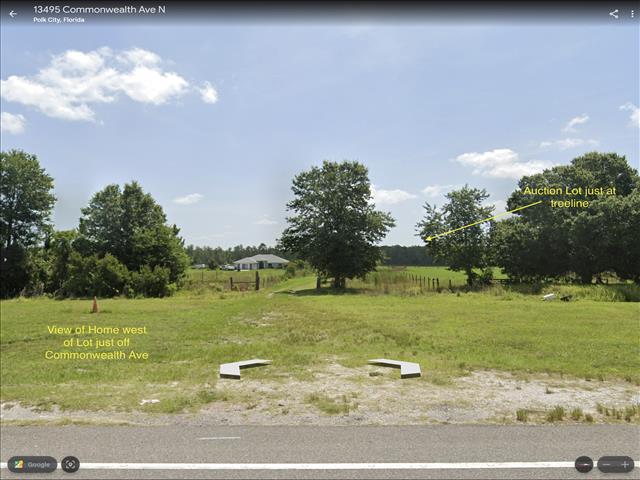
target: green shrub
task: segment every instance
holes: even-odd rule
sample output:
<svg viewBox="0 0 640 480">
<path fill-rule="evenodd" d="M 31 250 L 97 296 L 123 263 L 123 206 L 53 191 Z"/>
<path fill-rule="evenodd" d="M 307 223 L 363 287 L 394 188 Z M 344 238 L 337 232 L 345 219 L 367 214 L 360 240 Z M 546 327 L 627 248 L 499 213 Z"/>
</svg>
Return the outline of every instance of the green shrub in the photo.
<svg viewBox="0 0 640 480">
<path fill-rule="evenodd" d="M 294 278 L 296 275 L 296 266 L 294 262 L 290 262 L 286 267 L 285 272 L 285 277 L 288 278 Z"/>
<path fill-rule="evenodd" d="M 176 286 L 170 282 L 170 269 L 165 267 L 156 266 L 152 269 L 147 265 L 143 265 L 139 272 L 132 272 L 131 277 L 130 289 L 131 291 L 130 296 L 157 297 L 164 297 L 172 295 L 175 292 Z"/>
<path fill-rule="evenodd" d="M 492 283 L 493 279 L 493 268 L 489 267 L 482 269 L 481 273 L 478 275 L 477 280 L 481 285 L 489 285 Z"/>
<path fill-rule="evenodd" d="M 103 297 L 111 297 L 121 294 L 129 279 L 129 270 L 113 256 L 107 253 L 104 257 L 96 262 L 96 270 L 94 286 L 96 292 L 95 295 Z"/>
<path fill-rule="evenodd" d="M 130 274 L 126 267 L 113 256 L 107 253 L 102 259 L 95 255 L 83 257 L 77 252 L 73 252 L 70 257 L 69 276 L 62 286 L 62 290 L 66 295 L 74 297 L 112 297 L 122 294 L 130 278 Z"/>
<path fill-rule="evenodd" d="M 640 285 L 628 284 L 594 285 L 558 285 L 551 288 L 546 293 L 552 292 L 557 293 L 561 296 L 571 296 L 573 300 L 583 299 L 588 300 L 608 302 L 640 302 Z"/>
</svg>

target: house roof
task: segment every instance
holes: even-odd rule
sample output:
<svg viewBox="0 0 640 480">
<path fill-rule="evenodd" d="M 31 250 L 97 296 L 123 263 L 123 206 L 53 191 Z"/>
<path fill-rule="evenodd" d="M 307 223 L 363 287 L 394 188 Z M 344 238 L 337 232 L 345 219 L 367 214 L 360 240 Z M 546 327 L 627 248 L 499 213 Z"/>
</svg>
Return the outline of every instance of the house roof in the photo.
<svg viewBox="0 0 640 480">
<path fill-rule="evenodd" d="M 274 263 L 281 263 L 285 264 L 290 262 L 287 260 L 272 254 L 259 254 L 252 256 L 237 260 L 232 263 L 237 264 L 241 264 L 246 263 L 248 264 L 261 262 Z"/>
</svg>

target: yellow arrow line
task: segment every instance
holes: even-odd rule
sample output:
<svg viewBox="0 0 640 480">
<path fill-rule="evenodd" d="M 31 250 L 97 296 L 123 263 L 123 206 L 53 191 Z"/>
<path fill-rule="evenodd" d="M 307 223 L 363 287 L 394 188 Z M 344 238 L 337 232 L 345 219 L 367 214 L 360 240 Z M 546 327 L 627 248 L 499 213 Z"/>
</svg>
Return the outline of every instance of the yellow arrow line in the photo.
<svg viewBox="0 0 640 480">
<path fill-rule="evenodd" d="M 542 200 L 523 206 L 514 209 L 491 217 L 486 218 L 470 224 L 454 229 L 449 231 L 434 235 L 428 236 L 426 239 L 427 242 L 433 239 L 438 237 L 447 235 L 469 227 L 503 216 L 507 214 L 515 212 L 542 203 Z"/>
</svg>

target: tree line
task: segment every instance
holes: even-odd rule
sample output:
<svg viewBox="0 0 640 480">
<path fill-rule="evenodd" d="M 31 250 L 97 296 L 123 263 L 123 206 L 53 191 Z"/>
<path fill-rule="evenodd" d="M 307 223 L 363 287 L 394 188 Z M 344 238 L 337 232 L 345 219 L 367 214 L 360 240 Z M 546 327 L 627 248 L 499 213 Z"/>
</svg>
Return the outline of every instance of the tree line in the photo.
<svg viewBox="0 0 640 480">
<path fill-rule="evenodd" d="M 307 262 L 321 277 L 330 278 L 335 288 L 344 288 L 347 279 L 363 277 L 379 265 L 445 265 L 454 270 L 466 272 L 468 283 L 491 280 L 491 267 L 500 267 L 513 282 L 560 280 L 590 283 L 608 273 L 640 284 L 640 177 L 622 155 L 593 152 L 538 174 L 522 177 L 507 203 L 508 211 L 542 199 L 543 204 L 516 212 L 510 219 L 480 223 L 447 235 L 437 235 L 477 222 L 495 213 L 486 190 L 466 186 L 448 193 L 441 208 L 426 202 L 424 217 L 417 222 L 416 233 L 425 246 L 379 246 L 395 222 L 390 213 L 375 209 L 367 167 L 356 161 L 325 162 L 293 177 L 292 185 L 293 199 L 287 204 L 288 224 L 275 246 L 237 246 L 229 249 L 185 246 L 178 227 L 169 224 L 161 206 L 134 181 L 123 186 L 109 185 L 95 194 L 82 210 L 77 229 L 56 232 L 49 221 L 55 201 L 52 177 L 42 168 L 35 156 L 19 150 L 0 152 L 0 202 L 1 278 L 0 294 L 3 298 L 24 294 L 49 294 L 61 297 L 112 296 L 168 296 L 177 289 L 189 263 L 206 264 L 213 267 L 260 253 L 271 253 Z M 525 194 L 525 187 L 542 191 L 569 186 L 615 187 L 616 196 L 585 195 L 589 208 L 550 208 L 551 196 Z"/>
<path fill-rule="evenodd" d="M 574 159 L 567 165 L 556 166 L 538 174 L 522 177 L 507 202 L 508 211 L 540 201 L 541 204 L 515 212 L 512 217 L 501 221 L 492 221 L 466 228 L 454 234 L 426 240 L 427 250 L 436 257 L 447 261 L 450 268 L 466 272 L 468 284 L 472 284 L 478 277 L 477 269 L 484 269 L 483 275 L 490 276 L 489 266 L 499 266 L 512 282 L 566 281 L 587 284 L 601 282 L 604 275 L 612 274 L 621 279 L 640 283 L 640 179 L 637 171 L 630 166 L 625 157 L 612 153 L 591 152 Z M 446 195 L 447 202 L 439 209 L 426 203 L 424 219 L 417 224 L 419 235 L 425 239 L 432 235 L 467 225 L 493 214 L 493 208 L 485 205 L 488 195 L 485 190 L 466 187 Z M 530 191 L 565 191 L 565 187 L 582 188 L 585 193 L 580 199 L 589 203 L 587 208 L 552 208 L 551 201 L 559 198 L 551 194 L 534 195 L 527 193 L 527 186 Z M 615 188 L 615 195 L 599 195 L 586 189 L 592 187 Z"/>
<path fill-rule="evenodd" d="M 492 267 L 500 267 L 512 282 L 568 281 L 589 284 L 595 279 L 601 283 L 603 275 L 614 275 L 622 281 L 640 282 L 640 177 L 623 156 L 612 153 L 591 152 L 573 159 L 568 165 L 556 166 L 534 175 L 523 176 L 507 201 L 507 210 L 511 211 L 541 201 L 537 206 L 516 211 L 511 218 L 500 221 L 489 220 L 495 213 L 486 190 L 468 186 L 449 192 L 442 207 L 425 203 L 425 215 L 416 224 L 417 235 L 425 242 L 427 254 L 455 271 L 465 272 L 469 286 L 478 281 L 486 283 L 492 279 Z M 289 224 L 280 237 L 280 247 L 296 252 L 324 277 L 332 278 L 334 287 L 344 288 L 345 279 L 364 276 L 383 260 L 383 251 L 377 245 L 395 223 L 390 213 L 377 210 L 371 201 L 371 187 L 366 167 L 358 162 L 326 162 L 320 167 L 315 167 L 294 177 L 292 188 L 294 199 L 287 204 Z M 555 190 L 564 191 L 566 187 L 583 189 L 582 201 L 589 204 L 583 208 L 553 208 L 551 195 L 531 195 L 526 187 L 533 191 Z M 599 195 L 598 189 L 610 189 L 616 195 Z"/>
<path fill-rule="evenodd" d="M 290 260 L 294 259 L 292 253 L 283 251 L 273 246 L 270 247 L 263 243 L 256 246 L 245 246 L 241 244 L 225 249 L 221 247 L 200 246 L 188 245 L 185 250 L 192 264 L 206 265 L 209 268 L 214 269 L 226 264 L 230 264 L 235 260 L 260 254 L 274 254 L 280 256 L 284 256 Z"/>
</svg>

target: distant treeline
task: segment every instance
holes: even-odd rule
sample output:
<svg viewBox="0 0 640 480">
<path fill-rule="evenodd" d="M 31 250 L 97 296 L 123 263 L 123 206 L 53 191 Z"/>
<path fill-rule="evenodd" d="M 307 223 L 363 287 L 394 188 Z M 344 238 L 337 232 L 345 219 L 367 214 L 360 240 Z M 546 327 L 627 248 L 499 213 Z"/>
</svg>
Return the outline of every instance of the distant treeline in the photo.
<svg viewBox="0 0 640 480">
<path fill-rule="evenodd" d="M 443 267 L 444 263 L 436 261 L 432 256 L 428 255 L 427 249 L 423 246 L 408 246 L 395 245 L 391 246 L 383 246 L 381 247 L 384 257 L 383 264 L 386 265 L 426 266 L 439 265 Z"/>
<path fill-rule="evenodd" d="M 243 258 L 260 254 L 274 254 L 290 260 L 296 259 L 295 255 L 282 251 L 275 247 L 271 247 L 262 243 L 257 246 L 245 246 L 241 244 L 230 248 L 224 249 L 220 247 L 212 247 L 206 246 L 204 247 L 191 245 L 187 246 L 185 250 L 190 259 L 192 264 L 204 264 L 212 268 L 231 263 L 236 260 Z"/>
<path fill-rule="evenodd" d="M 249 246 L 239 245 L 225 249 L 218 247 L 205 247 L 190 245 L 186 247 L 186 252 L 190 259 L 192 264 L 204 264 L 212 268 L 231 263 L 236 260 L 253 255 L 271 253 L 290 260 L 296 260 L 298 255 L 262 244 L 255 246 Z M 404 265 L 419 266 L 442 265 L 429 256 L 424 246 L 408 246 L 395 245 L 381 247 L 384 256 L 383 265 Z"/>
</svg>

